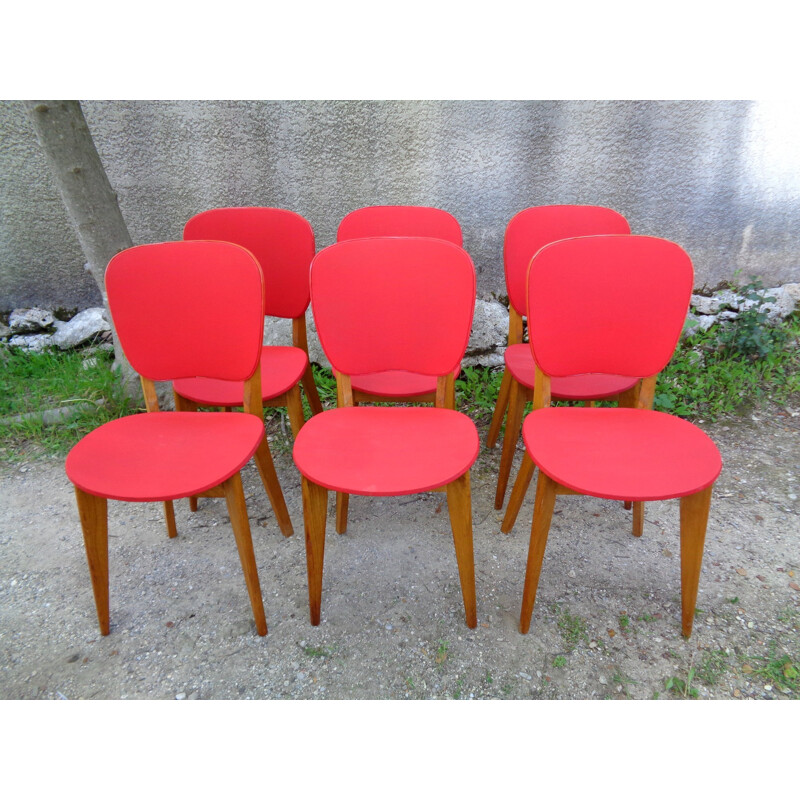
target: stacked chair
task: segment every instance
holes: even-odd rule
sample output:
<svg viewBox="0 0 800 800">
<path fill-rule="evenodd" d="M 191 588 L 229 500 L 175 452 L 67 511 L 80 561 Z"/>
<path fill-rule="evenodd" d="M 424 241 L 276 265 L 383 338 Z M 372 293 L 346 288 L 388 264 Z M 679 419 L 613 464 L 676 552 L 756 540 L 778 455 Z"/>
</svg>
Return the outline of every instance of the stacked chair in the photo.
<svg viewBox="0 0 800 800">
<path fill-rule="evenodd" d="M 416 206 L 373 206 L 352 211 L 340 223 L 336 243 L 314 255 L 314 235 L 308 222 L 293 212 L 270 208 L 218 208 L 195 216 L 185 226 L 184 241 L 134 247 L 112 258 L 106 276 L 109 304 L 121 345 L 141 379 L 148 413 L 111 421 L 84 437 L 69 454 L 65 469 L 75 488 L 101 632 L 109 633 L 107 499 L 163 502 L 170 537 L 178 536 L 172 503 L 177 498 L 226 497 L 258 634 L 268 632 L 239 470 L 254 457 L 282 533 L 291 536 L 292 526 L 265 436 L 263 405 L 287 405 L 294 437 L 293 460 L 301 476 L 311 625 L 320 624 L 328 492 L 337 494 L 336 531 L 346 531 L 348 495 L 392 496 L 446 491 L 467 627 L 477 626 L 469 473 L 481 449 L 475 424 L 455 409 L 455 380 L 469 340 L 476 296 L 475 271 L 454 216 L 438 209 Z M 521 633 L 529 631 L 556 495 L 582 494 L 624 502 L 633 509 L 633 533 L 641 536 L 646 501 L 680 498 L 682 633 L 691 635 L 712 487 L 723 465 L 717 448 L 704 432 L 687 421 L 653 410 L 656 379 L 678 343 L 695 278 L 689 256 L 676 244 L 656 237 L 631 234 L 627 221 L 614 210 L 595 206 L 546 206 L 524 209 L 509 222 L 503 247 L 509 302 L 509 331 L 503 378 L 486 445 L 493 448 L 507 418 L 494 506 L 502 507 L 520 430 L 526 448 L 501 528 L 510 533 L 537 467 L 538 475 L 520 618 Z M 307 350 L 305 312 L 311 302 L 320 342 L 337 376 L 337 408 L 323 410 L 315 387 Z M 293 347 L 262 346 L 264 315 L 293 319 Z M 154 381 L 173 381 L 176 412 L 159 412 Z M 299 393 L 302 383 L 313 415 L 306 422 Z M 583 406 L 550 406 L 555 399 L 581 401 Z M 617 407 L 595 407 L 599 400 L 617 400 Z M 225 410 L 196 414 L 202 406 Z"/>
</svg>

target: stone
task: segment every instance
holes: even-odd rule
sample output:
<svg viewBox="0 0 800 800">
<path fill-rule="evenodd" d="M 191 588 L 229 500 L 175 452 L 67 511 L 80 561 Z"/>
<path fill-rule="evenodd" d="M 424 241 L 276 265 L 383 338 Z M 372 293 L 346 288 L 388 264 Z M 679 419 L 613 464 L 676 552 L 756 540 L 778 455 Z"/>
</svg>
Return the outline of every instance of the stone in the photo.
<svg viewBox="0 0 800 800">
<path fill-rule="evenodd" d="M 30 308 L 26 309 L 16 309 L 12 311 L 9 320 L 9 324 L 12 334 L 21 334 L 34 333 L 44 331 L 50 331 L 55 325 L 55 318 L 50 311 L 38 308 Z"/>
<path fill-rule="evenodd" d="M 703 315 L 717 314 L 720 311 L 723 301 L 716 295 L 709 297 L 698 295 L 692 295 L 690 305 L 698 314 Z"/>
<path fill-rule="evenodd" d="M 0 321 L 0 339 L 4 339 L 11 336 L 11 329 Z"/>
<path fill-rule="evenodd" d="M 53 334 L 28 334 L 26 335 L 20 335 L 12 336 L 8 341 L 8 346 L 17 347 L 34 352 L 40 352 L 53 345 Z"/>
<path fill-rule="evenodd" d="M 786 290 L 785 286 L 764 290 L 761 294 L 766 297 L 771 297 L 775 298 L 774 302 L 764 303 L 761 309 L 767 312 L 767 319 L 771 322 L 776 322 L 789 316 L 795 309 L 797 300 L 792 293 Z"/>
<path fill-rule="evenodd" d="M 60 326 L 53 337 L 53 343 L 63 350 L 74 348 L 102 333 L 110 331 L 110 325 L 105 316 L 105 310 L 101 307 L 93 307 L 80 312 L 67 322 Z"/>
<path fill-rule="evenodd" d="M 503 354 L 507 343 L 508 331 L 508 310 L 500 302 L 481 300 L 476 301 L 471 334 L 464 360 L 463 366 L 472 366 L 479 365 L 488 367 L 497 366 L 502 366 L 504 362 Z"/>
</svg>

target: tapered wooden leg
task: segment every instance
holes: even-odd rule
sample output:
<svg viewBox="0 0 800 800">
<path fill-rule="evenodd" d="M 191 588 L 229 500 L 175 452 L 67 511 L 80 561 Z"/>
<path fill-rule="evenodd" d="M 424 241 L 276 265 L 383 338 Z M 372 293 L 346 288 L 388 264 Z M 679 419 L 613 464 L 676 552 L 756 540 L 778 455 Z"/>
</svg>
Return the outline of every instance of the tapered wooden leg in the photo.
<svg viewBox="0 0 800 800">
<path fill-rule="evenodd" d="M 498 475 L 498 481 L 495 499 L 495 509 L 502 508 L 507 485 L 513 462 L 514 454 L 520 433 L 526 400 L 525 392 L 518 382 L 512 379 L 502 452 Z"/>
<path fill-rule="evenodd" d="M 338 492 L 336 494 L 336 531 L 338 534 L 342 534 L 346 533 L 348 518 L 349 498 L 349 494 Z"/>
<path fill-rule="evenodd" d="M 312 415 L 322 412 L 323 409 L 313 375 L 311 364 L 309 363 L 302 378 L 302 383 L 310 408 Z"/>
<path fill-rule="evenodd" d="M 682 608 L 682 633 L 687 638 L 691 635 L 695 611 L 708 517 L 709 515 L 712 487 L 680 499 L 681 586 Z"/>
<path fill-rule="evenodd" d="M 257 633 L 261 636 L 267 635 L 267 628 L 259 579 L 255 559 L 249 522 L 240 473 L 236 473 L 223 484 L 227 506 L 239 554 L 241 564 L 255 621 Z"/>
<path fill-rule="evenodd" d="M 633 505 L 634 504 L 630 501 L 624 501 L 624 509 L 627 510 L 631 510 Z"/>
<path fill-rule="evenodd" d="M 509 534 L 513 527 L 527 491 L 535 469 L 535 465 L 526 450 L 524 454 L 520 469 L 513 487 L 508 506 L 501 525 L 501 531 Z"/>
<path fill-rule="evenodd" d="M 281 531 L 287 538 L 293 534 L 292 524 L 280 485 L 266 438 L 263 438 L 255 455 L 255 461 Z"/>
<path fill-rule="evenodd" d="M 537 485 L 536 495 L 524 586 L 520 620 L 520 630 L 524 635 L 528 632 L 538 586 L 539 578 L 554 506 L 556 489 L 557 484 L 540 470 Z"/>
<path fill-rule="evenodd" d="M 163 505 L 164 509 L 165 519 L 169 538 L 174 538 L 178 536 L 175 518 L 173 501 L 164 501 Z"/>
<path fill-rule="evenodd" d="M 302 489 L 307 566 L 310 618 L 312 626 L 320 625 L 320 618 L 322 585 L 328 490 L 302 477 Z"/>
<path fill-rule="evenodd" d="M 496 444 L 509 401 L 510 386 L 513 379 L 509 371 L 505 370 L 502 379 L 495 408 L 487 437 L 486 444 L 487 448 L 494 448 Z"/>
<path fill-rule="evenodd" d="M 84 492 L 75 486 L 76 499 L 81 523 L 100 630 L 104 636 L 109 634 L 109 584 L 108 549 L 107 500 Z"/>
<path fill-rule="evenodd" d="M 644 518 L 645 513 L 644 502 L 640 501 L 633 502 L 632 528 L 632 532 L 635 537 L 641 537 L 643 532 Z"/>
<path fill-rule="evenodd" d="M 474 629 L 477 625 L 474 563 L 470 484 L 469 471 L 465 475 L 447 485 L 447 502 L 454 542 L 467 626 Z"/>
<path fill-rule="evenodd" d="M 193 496 L 189 498 L 190 511 L 195 512 L 197 511 L 198 507 L 198 498 Z"/>
<path fill-rule="evenodd" d="M 290 422 L 294 438 L 297 436 L 305 421 L 302 405 L 302 400 L 299 385 L 295 385 L 287 394 L 287 405 Z"/>
</svg>

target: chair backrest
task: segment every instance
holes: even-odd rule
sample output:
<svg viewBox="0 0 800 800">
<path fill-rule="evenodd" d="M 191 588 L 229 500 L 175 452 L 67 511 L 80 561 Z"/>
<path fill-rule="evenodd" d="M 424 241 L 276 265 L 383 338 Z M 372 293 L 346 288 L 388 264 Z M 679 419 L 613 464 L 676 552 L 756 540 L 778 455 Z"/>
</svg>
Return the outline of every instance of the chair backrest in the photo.
<svg viewBox="0 0 800 800">
<path fill-rule="evenodd" d="M 451 242 L 460 247 L 463 243 L 461 227 L 455 217 L 443 210 L 424 206 L 414 206 L 396 205 L 394 206 L 373 206 L 356 209 L 345 216 L 339 226 L 337 233 L 337 242 L 359 238 L 393 236 L 412 236 L 438 238 Z"/>
<path fill-rule="evenodd" d="M 600 235 L 562 240 L 543 247 L 532 259 L 528 279 L 529 337 L 535 363 L 549 376 L 562 376 L 585 373 L 605 373 L 635 377 L 647 377 L 657 374 L 668 362 L 678 342 L 688 309 L 695 276 L 690 258 L 679 245 L 661 238 L 629 235 Z"/>
<path fill-rule="evenodd" d="M 560 239 L 600 234 L 630 234 L 630 228 L 624 217 L 617 212 L 604 207 L 584 205 L 552 205 L 527 208 L 515 215 L 507 225 L 504 242 L 504 265 L 509 302 L 521 317 L 527 316 L 526 295 L 526 279 L 531 259 L 540 248 Z"/>
<path fill-rule="evenodd" d="M 389 370 L 403 370 L 429 375 L 444 376 L 453 371 L 463 358 L 469 338 L 476 296 L 476 279 L 472 260 L 462 248 L 440 239 L 416 237 L 385 237 L 347 240 L 322 250 L 312 262 L 311 275 L 312 308 L 321 344 L 333 367 L 344 375 L 356 375 Z"/>
<path fill-rule="evenodd" d="M 214 208 L 195 215 L 185 224 L 183 240 L 218 240 L 238 244 L 250 251 L 260 263 L 264 275 L 265 297 L 265 314 L 276 317 L 297 318 L 304 314 L 309 304 L 309 267 L 315 252 L 315 240 L 311 224 L 297 213 L 283 209 L 263 207 Z"/>
<path fill-rule="evenodd" d="M 179 242 L 137 246 L 123 251 L 112 258 L 106 270 L 106 288 L 110 310 L 120 343 L 132 366 L 143 377 L 157 381 L 199 376 L 229 380 L 246 380 L 254 374 L 260 359 L 264 322 L 263 279 L 260 265 L 247 250 L 235 244 L 215 241 Z"/>
</svg>

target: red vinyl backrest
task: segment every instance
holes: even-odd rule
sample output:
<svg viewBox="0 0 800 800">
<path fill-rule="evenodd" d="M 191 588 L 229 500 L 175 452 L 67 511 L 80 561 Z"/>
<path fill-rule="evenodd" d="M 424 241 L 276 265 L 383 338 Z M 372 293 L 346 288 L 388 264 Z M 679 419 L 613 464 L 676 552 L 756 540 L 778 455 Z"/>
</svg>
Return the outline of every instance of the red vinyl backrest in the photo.
<svg viewBox="0 0 800 800">
<path fill-rule="evenodd" d="M 358 238 L 396 236 L 410 236 L 440 238 L 459 246 L 463 243 L 461 228 L 457 220 L 446 211 L 431 207 L 398 205 L 396 206 L 374 206 L 357 209 L 346 215 L 340 223 L 337 233 L 337 242 Z"/>
<path fill-rule="evenodd" d="M 265 289 L 265 313 L 271 317 L 296 318 L 303 315 L 309 304 L 309 267 L 315 253 L 315 237 L 310 223 L 297 213 L 283 209 L 263 207 L 241 207 L 212 209 L 195 215 L 185 224 L 183 240 L 216 240 L 232 242 L 249 250 L 259 262 L 263 270 Z"/>
<path fill-rule="evenodd" d="M 678 342 L 688 310 L 694 279 L 692 263 L 685 251 L 675 243 L 655 237 L 627 235 L 607 235 L 566 239 L 543 247 L 532 259 L 528 280 L 529 336 L 534 359 L 544 372 L 555 377 L 585 373 L 605 373 L 635 377 L 648 377 L 661 371 L 669 360 Z"/>
<path fill-rule="evenodd" d="M 132 366 L 141 375 L 154 381 L 193 377 L 244 380 L 252 376 L 258 366 L 262 347 L 264 321 L 262 272 L 259 264 L 247 250 L 235 244 L 216 241 L 181 241 L 138 246 L 122 251 L 111 260 L 106 271 L 106 287 L 109 305 L 119 341 Z"/>
<path fill-rule="evenodd" d="M 527 316 L 526 284 L 528 268 L 532 257 L 542 246 L 561 239 L 600 234 L 630 234 L 630 227 L 622 215 L 606 207 L 583 205 L 551 205 L 527 208 L 514 216 L 506 227 L 504 243 L 504 265 L 509 302 L 521 316 Z"/>
<path fill-rule="evenodd" d="M 356 375 L 389 370 L 406 370 L 422 374 L 439 376 L 451 373 L 462 360 L 469 338 L 476 296 L 476 279 L 472 260 L 462 248 L 440 239 L 416 237 L 386 237 L 348 240 L 328 247 L 316 255 L 311 268 L 312 309 L 321 344 L 333 367 L 344 374 Z"/>
</svg>

